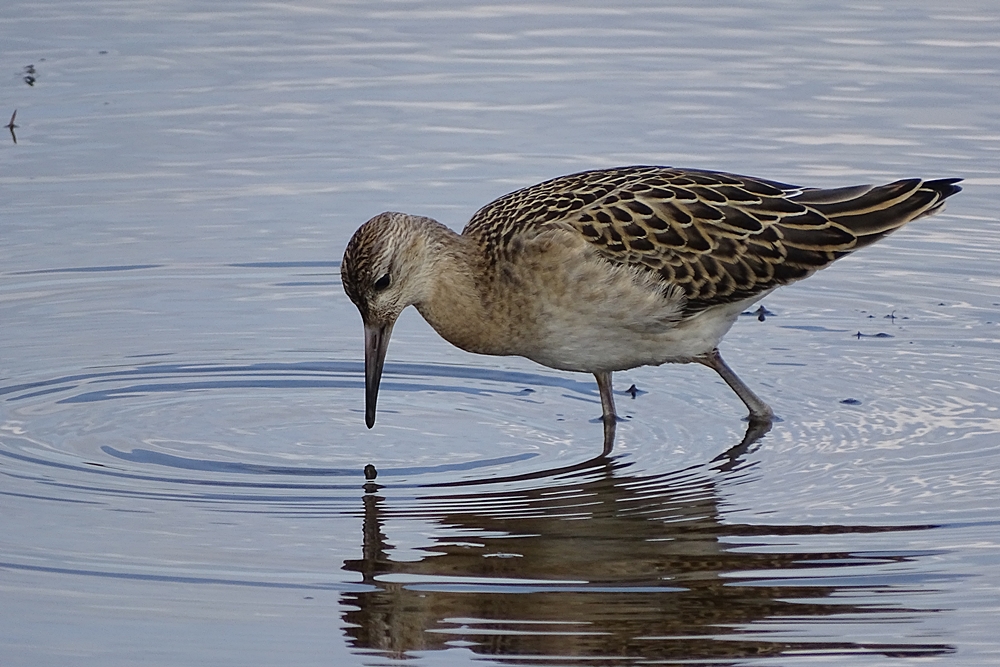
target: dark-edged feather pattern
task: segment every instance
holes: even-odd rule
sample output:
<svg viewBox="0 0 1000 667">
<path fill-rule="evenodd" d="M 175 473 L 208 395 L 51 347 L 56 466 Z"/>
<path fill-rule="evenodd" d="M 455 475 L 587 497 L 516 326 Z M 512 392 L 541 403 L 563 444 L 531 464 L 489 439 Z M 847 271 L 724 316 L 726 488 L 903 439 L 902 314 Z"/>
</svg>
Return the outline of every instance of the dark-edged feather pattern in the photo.
<svg viewBox="0 0 1000 667">
<path fill-rule="evenodd" d="M 805 188 L 777 182 L 719 172 L 640 166 L 582 172 L 550 180 L 503 196 L 476 212 L 462 233 L 478 240 L 487 256 L 497 261 L 509 250 L 511 237 L 521 232 L 558 228 L 575 230 L 610 262 L 643 267 L 682 289 L 687 299 L 685 313 L 693 314 L 711 306 L 740 300 L 806 277 L 859 247 L 864 247 L 910 221 L 938 210 L 946 198 L 959 191 L 958 179 L 923 180 L 907 179 L 880 186 L 863 185 L 829 189 Z"/>
</svg>

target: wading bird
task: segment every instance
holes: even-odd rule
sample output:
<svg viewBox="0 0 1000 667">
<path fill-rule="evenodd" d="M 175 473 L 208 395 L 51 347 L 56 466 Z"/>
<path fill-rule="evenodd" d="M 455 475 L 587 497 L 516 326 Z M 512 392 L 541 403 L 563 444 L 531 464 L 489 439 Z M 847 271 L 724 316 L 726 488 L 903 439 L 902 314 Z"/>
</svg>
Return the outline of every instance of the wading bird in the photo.
<svg viewBox="0 0 1000 667">
<path fill-rule="evenodd" d="M 343 287 L 362 315 L 365 342 L 366 424 L 373 427 L 381 375 L 392 328 L 402 310 L 412 304 L 443 338 L 466 351 L 494 355 L 519 355 L 555 369 L 592 373 L 596 378 L 602 405 L 606 453 L 612 447 L 616 420 L 611 373 L 645 365 L 698 362 L 715 370 L 748 407 L 750 424 L 770 424 L 774 412 L 724 363 L 717 346 L 743 310 L 778 287 L 805 278 L 839 258 L 876 241 L 910 221 L 938 211 L 946 198 L 960 191 L 957 179 L 906 179 L 887 184 L 824 189 L 802 187 L 728 173 L 649 166 L 634 166 L 584 172 L 557 178 L 507 194 L 477 211 L 460 235 L 430 218 L 391 212 L 381 213 L 359 227 L 347 246 L 341 267 Z"/>
</svg>

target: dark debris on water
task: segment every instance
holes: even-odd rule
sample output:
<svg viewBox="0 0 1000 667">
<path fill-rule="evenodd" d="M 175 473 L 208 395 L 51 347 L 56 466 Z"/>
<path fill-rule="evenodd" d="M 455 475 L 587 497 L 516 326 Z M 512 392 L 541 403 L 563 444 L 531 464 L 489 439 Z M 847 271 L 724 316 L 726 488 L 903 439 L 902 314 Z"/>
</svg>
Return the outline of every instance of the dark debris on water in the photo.
<svg viewBox="0 0 1000 667">
<path fill-rule="evenodd" d="M 5 126 L 10 132 L 14 144 L 17 144 L 17 139 L 14 130 L 19 126 L 15 124 L 16 114 L 17 116 L 17 110 L 15 109 L 10 119 L 9 123 Z"/>
<path fill-rule="evenodd" d="M 764 305 L 760 305 L 757 309 L 750 311 L 745 311 L 740 314 L 743 316 L 756 316 L 759 322 L 763 322 L 766 320 L 766 316 L 773 316 L 776 314 L 773 312 L 768 310 Z"/>
</svg>

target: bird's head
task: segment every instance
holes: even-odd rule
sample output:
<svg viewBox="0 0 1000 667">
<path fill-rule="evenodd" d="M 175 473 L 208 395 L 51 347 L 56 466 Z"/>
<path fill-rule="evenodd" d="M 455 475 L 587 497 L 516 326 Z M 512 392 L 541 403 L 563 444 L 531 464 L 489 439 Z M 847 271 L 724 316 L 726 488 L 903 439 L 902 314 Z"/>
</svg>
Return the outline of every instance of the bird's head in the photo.
<svg viewBox="0 0 1000 667">
<path fill-rule="evenodd" d="M 357 230 L 347 245 L 341 266 L 342 283 L 345 291 L 360 312 L 364 326 L 365 348 L 366 422 L 369 429 L 374 425 L 378 392 L 387 348 L 393 327 L 401 312 L 408 306 L 420 302 L 425 287 L 423 253 L 426 238 L 418 231 L 429 224 L 438 225 L 430 219 L 391 212 L 386 212 L 372 218 Z"/>
</svg>

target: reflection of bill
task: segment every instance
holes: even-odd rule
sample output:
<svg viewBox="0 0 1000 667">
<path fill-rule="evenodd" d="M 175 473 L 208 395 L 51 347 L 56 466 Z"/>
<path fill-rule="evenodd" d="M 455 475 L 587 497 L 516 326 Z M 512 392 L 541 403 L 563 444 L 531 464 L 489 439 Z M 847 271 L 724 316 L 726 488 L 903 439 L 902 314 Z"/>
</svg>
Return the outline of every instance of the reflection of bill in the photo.
<svg viewBox="0 0 1000 667">
<path fill-rule="evenodd" d="M 500 480 L 460 483 L 439 488 L 397 509 L 373 484 L 365 497 L 363 558 L 345 562 L 346 570 L 359 572 L 373 590 L 345 595 L 347 633 L 354 648 L 400 657 L 409 652 L 463 647 L 511 663 L 544 657 L 546 664 L 593 658 L 723 661 L 806 652 L 923 656 L 953 652 L 951 645 L 907 641 L 904 629 L 928 612 L 874 599 L 891 584 L 896 564 L 916 561 L 921 555 L 867 548 L 865 534 L 928 530 L 935 526 L 789 526 L 730 523 L 722 516 L 717 485 L 748 473 L 740 457 L 750 443 L 741 443 L 740 451 L 729 451 L 715 470 L 703 465 L 661 475 L 628 474 L 629 462 L 602 456 L 578 465 Z M 412 519 L 437 524 L 425 557 L 415 562 L 393 562 L 382 522 L 386 515 L 397 521 Z M 911 592 L 915 585 L 912 566 L 906 571 Z"/>
</svg>

